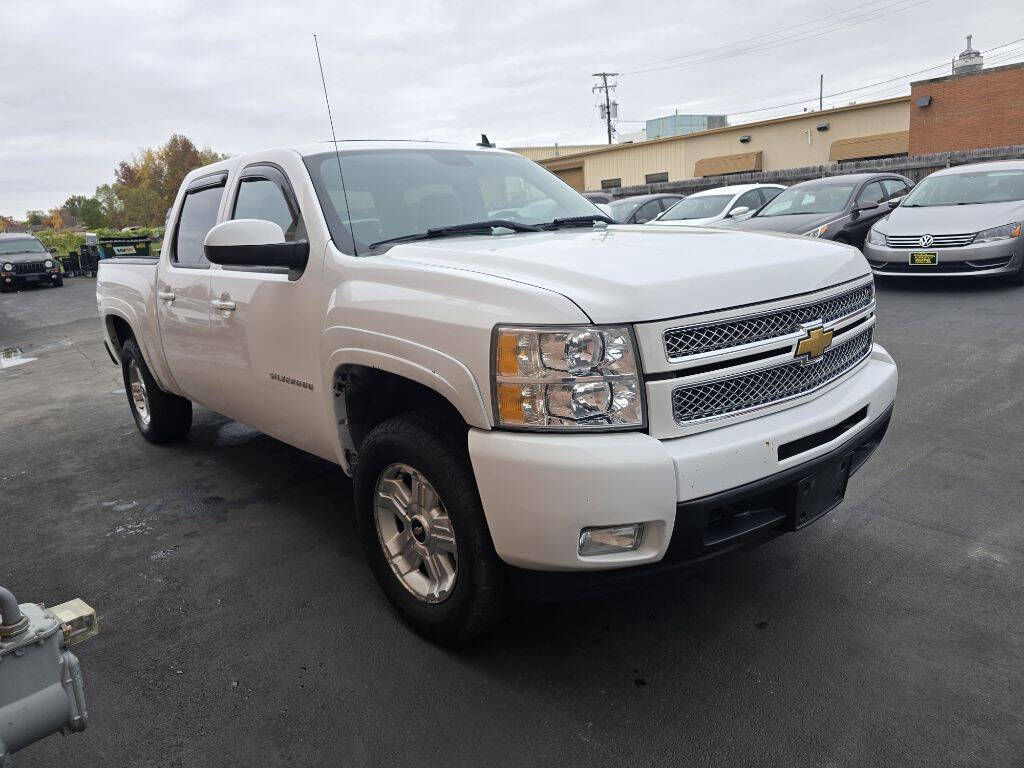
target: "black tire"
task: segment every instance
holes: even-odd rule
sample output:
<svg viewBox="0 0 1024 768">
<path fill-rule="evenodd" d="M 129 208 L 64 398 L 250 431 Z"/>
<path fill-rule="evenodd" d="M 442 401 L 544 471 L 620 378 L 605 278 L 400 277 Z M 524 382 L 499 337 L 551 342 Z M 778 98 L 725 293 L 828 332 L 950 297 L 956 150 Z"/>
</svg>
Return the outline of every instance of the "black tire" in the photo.
<svg viewBox="0 0 1024 768">
<path fill-rule="evenodd" d="M 493 547 L 466 447 L 461 425 L 449 425 L 430 412 L 414 412 L 393 418 L 376 427 L 363 441 L 354 470 L 355 509 L 360 538 L 373 574 L 382 590 L 402 618 L 417 632 L 434 641 L 442 643 L 461 643 L 475 638 L 491 630 L 503 617 L 507 603 L 506 572 Z M 436 490 L 444 511 L 449 517 L 458 552 L 456 577 L 450 591 L 441 602 L 428 603 L 413 595 L 392 569 L 381 544 L 375 512 L 375 499 L 378 481 L 384 471 L 393 464 L 406 464 L 422 474 Z"/>
<path fill-rule="evenodd" d="M 122 347 L 122 367 L 123 379 L 130 409 L 140 432 L 147 441 L 157 444 L 165 443 L 182 437 L 190 431 L 192 420 L 192 402 L 186 399 L 162 390 L 153 377 L 134 338 L 129 338 Z M 137 369 L 144 385 L 148 412 L 148 420 L 139 410 L 134 399 L 132 383 L 130 379 L 133 366 Z"/>
<path fill-rule="evenodd" d="M 63 276 L 56 281 L 52 284 L 56 287 L 62 287 L 64 283 L 63 278 Z"/>
<path fill-rule="evenodd" d="M 6 283 L 0 283 L 0 294 L 3 294 L 8 293 L 10 289 Z"/>
</svg>

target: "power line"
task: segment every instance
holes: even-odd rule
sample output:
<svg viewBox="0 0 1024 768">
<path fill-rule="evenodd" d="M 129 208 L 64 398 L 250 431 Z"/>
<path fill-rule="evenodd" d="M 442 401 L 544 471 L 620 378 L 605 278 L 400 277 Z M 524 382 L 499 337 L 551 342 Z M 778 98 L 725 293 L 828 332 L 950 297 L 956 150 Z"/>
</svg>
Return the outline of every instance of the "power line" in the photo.
<svg viewBox="0 0 1024 768">
<path fill-rule="evenodd" d="M 824 95 L 825 98 L 832 98 L 862 91 L 902 80 L 937 69 L 949 66 L 949 61 L 939 64 L 884 80 L 857 87 L 834 92 Z M 730 113 L 734 114 L 753 114 L 786 107 L 799 106 L 818 97 L 810 96 L 793 102 Z M 1024 37 L 983 51 L 982 54 L 989 53 L 1024 41 Z"/>
<path fill-rule="evenodd" d="M 660 67 L 653 67 L 624 71 L 622 75 L 645 74 L 701 64 L 705 64 L 743 56 L 819 37 L 860 25 L 922 5 L 934 0 L 917 0 L 908 4 L 879 13 L 874 12 L 859 14 L 814 30 L 808 30 L 803 33 L 739 50 L 727 51 L 719 55 L 692 61 L 684 61 Z M 907 0 L 897 0 L 897 2 L 904 2 Z"/>
<path fill-rule="evenodd" d="M 872 0 L 846 9 L 833 12 L 811 20 L 739 40 L 691 52 L 682 56 L 671 57 L 637 65 L 634 70 L 628 71 L 622 74 L 630 74 L 657 65 L 695 57 L 734 47 L 741 44 L 765 38 L 814 24 L 836 16 L 843 15 L 862 8 L 877 4 L 887 0 Z"/>
</svg>

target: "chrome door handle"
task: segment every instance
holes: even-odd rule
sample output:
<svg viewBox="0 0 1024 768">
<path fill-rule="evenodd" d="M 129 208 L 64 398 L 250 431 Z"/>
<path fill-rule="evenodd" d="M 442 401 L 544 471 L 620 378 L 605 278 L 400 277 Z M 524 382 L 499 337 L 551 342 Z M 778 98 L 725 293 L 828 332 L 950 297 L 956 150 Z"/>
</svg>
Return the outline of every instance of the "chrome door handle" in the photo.
<svg viewBox="0 0 1024 768">
<path fill-rule="evenodd" d="M 157 294 L 158 299 L 174 302 L 175 298 L 175 293 L 168 291 L 159 291 Z"/>
<path fill-rule="evenodd" d="M 222 311 L 232 311 L 236 309 L 236 305 L 235 302 L 228 300 L 218 300 L 211 300 L 211 306 Z"/>
</svg>

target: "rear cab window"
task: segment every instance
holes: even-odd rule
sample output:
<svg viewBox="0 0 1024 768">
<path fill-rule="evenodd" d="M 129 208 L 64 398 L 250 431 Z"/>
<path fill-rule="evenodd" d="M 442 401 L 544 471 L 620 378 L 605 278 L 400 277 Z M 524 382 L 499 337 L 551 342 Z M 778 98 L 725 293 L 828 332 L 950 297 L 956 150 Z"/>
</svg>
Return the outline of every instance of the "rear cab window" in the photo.
<svg viewBox="0 0 1024 768">
<path fill-rule="evenodd" d="M 204 243 L 207 233 L 216 225 L 227 177 L 227 172 L 220 172 L 194 180 L 189 184 L 177 218 L 171 252 L 171 260 L 174 265 L 187 268 L 208 268 L 209 264 L 204 253 Z"/>
</svg>

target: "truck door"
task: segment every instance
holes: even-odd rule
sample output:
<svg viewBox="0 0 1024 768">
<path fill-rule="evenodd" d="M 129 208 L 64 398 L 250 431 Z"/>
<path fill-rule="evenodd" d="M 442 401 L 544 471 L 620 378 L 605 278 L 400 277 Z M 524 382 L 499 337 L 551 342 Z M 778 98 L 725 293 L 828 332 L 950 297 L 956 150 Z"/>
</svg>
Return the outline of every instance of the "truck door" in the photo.
<svg viewBox="0 0 1024 768">
<path fill-rule="evenodd" d="M 210 265 L 204 255 L 203 245 L 206 234 L 216 224 L 227 178 L 226 171 L 195 179 L 187 189 L 166 245 L 167 257 L 161 258 L 157 278 L 157 313 L 164 353 L 171 375 L 182 393 L 188 398 L 214 410 L 220 410 L 220 388 L 216 370 L 217 363 L 210 344 Z"/>
<path fill-rule="evenodd" d="M 321 392 L 318 343 L 322 323 L 320 287 L 317 282 L 323 254 L 311 252 L 305 271 L 297 277 L 280 268 L 242 268 L 222 266 L 212 271 L 211 293 L 214 305 L 211 315 L 211 328 L 227 415 L 286 442 L 331 459 L 331 447 L 325 439 L 324 406 L 325 393 Z M 230 209 L 224 220 L 245 218 L 271 221 L 280 225 L 288 242 L 306 239 L 306 228 L 289 180 L 280 168 L 270 163 L 256 163 L 245 166 L 232 184 Z"/>
</svg>

